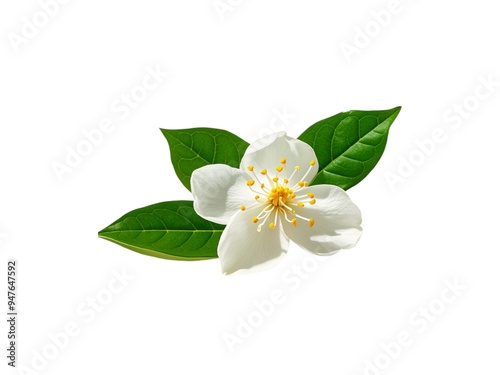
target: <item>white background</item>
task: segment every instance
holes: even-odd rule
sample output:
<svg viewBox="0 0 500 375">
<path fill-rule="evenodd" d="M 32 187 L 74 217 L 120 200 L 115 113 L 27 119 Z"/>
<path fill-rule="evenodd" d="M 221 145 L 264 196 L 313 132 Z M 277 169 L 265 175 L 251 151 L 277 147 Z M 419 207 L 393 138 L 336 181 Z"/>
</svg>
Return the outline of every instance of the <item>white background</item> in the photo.
<svg viewBox="0 0 500 375">
<path fill-rule="evenodd" d="M 3 35 L 0 51 L 0 170 L 2 178 L 0 204 L 1 312 L 6 310 L 6 262 L 10 257 L 19 260 L 19 317 L 18 365 L 33 369 L 33 360 L 44 351 L 50 355 L 42 371 L 18 373 L 71 374 L 203 373 L 232 374 L 312 373 L 317 374 L 442 374 L 499 373 L 500 326 L 498 220 L 498 110 L 500 87 L 479 88 L 480 99 L 473 99 L 482 79 L 500 82 L 499 15 L 493 1 L 401 1 L 396 11 L 377 28 L 374 13 L 387 15 L 389 1 L 221 1 L 231 9 L 219 15 L 211 1 L 72 1 L 60 6 L 40 29 L 16 48 L 13 33 L 21 37 L 26 20 L 45 21 L 38 1 L 1 2 L 0 23 Z M 221 276 L 219 261 L 175 262 L 144 256 L 97 238 L 97 232 L 130 210 L 161 201 L 192 198 L 173 173 L 167 143 L 158 128 L 220 127 L 251 141 L 275 124 L 294 137 L 318 120 L 349 109 L 388 109 L 399 105 L 403 108 L 391 131 L 385 154 L 371 175 L 348 193 L 362 211 L 364 233 L 357 247 L 321 261 L 292 244 L 284 263 L 265 273 L 229 277 Z M 64 163 L 69 148 L 75 149 L 85 138 L 82 131 L 94 129 L 106 118 L 112 119 L 113 130 L 59 182 L 52 163 Z M 111 109 L 112 103 L 141 84 L 149 67 L 171 73 L 126 117 Z M 85 315 L 87 298 L 109 296 L 106 290 L 115 273 L 125 272 L 133 278 L 95 316 Z M 61 332 L 73 321 L 78 333 L 54 353 L 49 335 Z M 274 289 L 283 294 L 281 302 L 263 319 L 253 303 L 268 300 Z M 232 347 L 224 340 L 250 318 L 257 327 Z M 434 145 L 429 155 L 423 156 L 415 142 L 430 138 L 440 128 L 446 141 Z M 387 357 L 382 346 L 395 341 L 405 331 L 411 344 Z M 2 373 L 17 373 L 6 366 L 7 324 L 0 331 Z M 411 158 L 418 166 L 406 169 L 393 189 L 386 179 Z M 343 42 L 356 47 L 361 47 L 348 58 L 341 48 Z M 455 282 L 466 287 L 454 295 L 445 288 Z M 468 110 L 450 120 L 451 112 L 465 103 Z M 367 29 L 373 35 L 363 41 L 358 31 Z M 433 310 L 427 318 L 418 315 L 431 304 Z M 274 117 L 285 110 L 287 121 Z M 291 273 L 307 265 L 298 276 Z"/>
</svg>

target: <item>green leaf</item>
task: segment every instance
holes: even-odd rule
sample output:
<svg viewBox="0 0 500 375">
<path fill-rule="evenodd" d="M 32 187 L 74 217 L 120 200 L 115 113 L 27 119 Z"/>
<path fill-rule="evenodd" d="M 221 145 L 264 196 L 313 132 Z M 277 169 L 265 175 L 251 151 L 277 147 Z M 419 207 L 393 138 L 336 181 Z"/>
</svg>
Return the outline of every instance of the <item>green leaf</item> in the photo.
<svg viewBox="0 0 500 375">
<path fill-rule="evenodd" d="M 389 128 L 400 112 L 401 106 L 389 110 L 379 111 L 354 111 L 344 112 L 318 122 L 311 126 L 299 136 L 299 139 L 309 144 L 314 150 L 318 159 L 319 172 L 310 184 L 331 184 L 336 185 L 346 190 L 354 186 L 366 177 L 379 161 L 384 151 L 388 136 Z"/>
<path fill-rule="evenodd" d="M 197 260 L 217 258 L 217 248 L 224 226 L 210 222 L 197 215 L 193 208 L 193 201 L 171 201 L 159 203 L 131 211 L 98 233 L 99 237 L 103 238 L 142 254 L 168 259 L 179 260 Z"/>
<path fill-rule="evenodd" d="M 172 162 L 175 171 L 182 184 L 191 191 L 190 182 L 191 175 L 194 170 L 209 164 L 225 164 L 233 167 L 238 168 L 245 151 L 249 144 L 237 136 L 227 131 L 213 128 L 190 128 L 192 129 L 173 130 L 161 129 L 169 144 Z"/>
</svg>

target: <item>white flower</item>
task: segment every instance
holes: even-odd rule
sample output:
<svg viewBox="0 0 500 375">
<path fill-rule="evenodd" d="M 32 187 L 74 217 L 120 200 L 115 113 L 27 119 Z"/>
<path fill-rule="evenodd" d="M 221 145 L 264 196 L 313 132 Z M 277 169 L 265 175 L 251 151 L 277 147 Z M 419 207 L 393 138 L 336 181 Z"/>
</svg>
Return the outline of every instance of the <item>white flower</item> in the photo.
<svg viewBox="0 0 500 375">
<path fill-rule="evenodd" d="M 223 232 L 218 247 L 218 255 L 220 259 L 223 273 L 229 274 L 242 270 L 267 268 L 277 262 L 287 251 L 290 240 L 307 250 L 320 255 L 331 255 L 342 249 L 354 247 L 362 233 L 360 211 L 341 188 L 331 185 L 318 185 L 312 186 L 308 184 L 317 173 L 318 167 L 315 153 L 309 145 L 301 141 L 289 137 L 282 132 L 257 141 L 248 148 L 241 162 L 240 169 L 220 164 L 208 165 L 194 171 L 191 178 L 191 185 L 194 198 L 194 208 L 200 216 L 210 221 L 227 225 Z"/>
</svg>

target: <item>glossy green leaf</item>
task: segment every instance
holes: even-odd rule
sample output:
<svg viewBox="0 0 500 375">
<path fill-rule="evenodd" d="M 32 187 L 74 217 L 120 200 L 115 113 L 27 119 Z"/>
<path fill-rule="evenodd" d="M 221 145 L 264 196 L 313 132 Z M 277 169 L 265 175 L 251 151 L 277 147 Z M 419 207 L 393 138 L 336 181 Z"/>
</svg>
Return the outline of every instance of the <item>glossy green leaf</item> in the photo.
<svg viewBox="0 0 500 375">
<path fill-rule="evenodd" d="M 245 151 L 249 144 L 237 136 L 227 131 L 213 128 L 190 128 L 192 129 L 173 130 L 161 129 L 169 144 L 172 163 L 175 171 L 182 184 L 191 191 L 190 182 L 191 175 L 194 170 L 209 164 L 225 164 L 233 167 L 238 168 Z"/>
<path fill-rule="evenodd" d="M 309 144 L 314 150 L 318 159 L 319 172 L 310 184 L 331 184 L 336 185 L 346 190 L 354 186 L 366 177 L 379 161 L 385 148 L 388 136 L 389 128 L 400 112 L 401 106 L 389 110 L 379 111 L 354 111 L 344 112 L 318 122 L 311 126 L 299 136 L 299 139 Z"/>
<path fill-rule="evenodd" d="M 99 237 L 103 238 L 142 254 L 168 259 L 181 260 L 197 260 L 217 258 L 217 248 L 224 226 L 210 222 L 197 215 L 193 208 L 193 201 L 171 201 L 159 203 L 131 211 L 98 233 Z"/>
</svg>

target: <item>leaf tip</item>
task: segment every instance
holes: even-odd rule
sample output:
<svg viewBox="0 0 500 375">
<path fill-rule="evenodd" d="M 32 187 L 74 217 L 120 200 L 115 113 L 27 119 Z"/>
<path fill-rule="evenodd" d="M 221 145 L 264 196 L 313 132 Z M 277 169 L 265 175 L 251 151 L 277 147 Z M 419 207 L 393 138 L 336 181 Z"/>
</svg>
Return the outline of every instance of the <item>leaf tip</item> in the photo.
<svg viewBox="0 0 500 375">
<path fill-rule="evenodd" d="M 402 106 L 399 106 L 395 107 L 388 111 L 394 112 L 393 113 L 393 115 L 397 116 L 400 112 L 402 108 Z"/>
<path fill-rule="evenodd" d="M 97 236 L 98 234 L 98 238 L 103 238 L 101 239 L 109 240 L 110 239 L 109 234 L 110 230 L 112 226 L 113 225 L 110 225 L 98 231 Z"/>
</svg>

